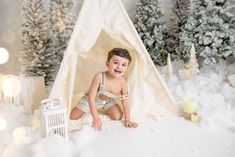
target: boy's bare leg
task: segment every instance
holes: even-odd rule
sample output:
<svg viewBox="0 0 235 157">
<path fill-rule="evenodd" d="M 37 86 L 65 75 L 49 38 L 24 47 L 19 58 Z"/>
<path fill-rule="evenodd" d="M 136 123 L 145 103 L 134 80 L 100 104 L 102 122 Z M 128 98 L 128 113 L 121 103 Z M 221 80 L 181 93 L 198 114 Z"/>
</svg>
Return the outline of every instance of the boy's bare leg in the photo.
<svg viewBox="0 0 235 157">
<path fill-rule="evenodd" d="M 123 116 L 123 113 L 119 105 L 117 104 L 116 104 L 111 107 L 106 111 L 109 116 L 112 120 L 121 120 Z"/>
<path fill-rule="evenodd" d="M 82 117 L 82 116 L 86 113 L 82 111 L 76 107 L 74 107 L 70 113 L 70 119 L 72 120 L 76 120 Z"/>
</svg>

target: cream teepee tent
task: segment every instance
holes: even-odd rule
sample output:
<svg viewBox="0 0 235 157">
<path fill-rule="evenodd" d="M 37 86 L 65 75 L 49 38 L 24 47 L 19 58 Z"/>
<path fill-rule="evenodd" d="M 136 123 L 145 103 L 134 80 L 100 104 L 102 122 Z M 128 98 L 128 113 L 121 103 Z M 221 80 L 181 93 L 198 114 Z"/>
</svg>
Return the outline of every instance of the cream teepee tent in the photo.
<svg viewBox="0 0 235 157">
<path fill-rule="evenodd" d="M 166 86 L 154 65 L 148 53 L 124 8 L 119 0 L 84 0 L 84 2 L 67 48 L 65 52 L 63 60 L 50 94 L 50 98 L 60 98 L 67 107 L 69 112 L 76 101 L 76 96 L 87 91 L 89 87 L 93 75 L 98 72 L 106 69 L 105 63 L 108 51 L 115 47 L 120 47 L 128 49 L 132 57 L 132 61 L 128 69 L 126 76 L 128 82 L 131 95 L 132 115 L 135 119 L 156 115 L 177 115 L 178 111 L 173 99 Z"/>
</svg>

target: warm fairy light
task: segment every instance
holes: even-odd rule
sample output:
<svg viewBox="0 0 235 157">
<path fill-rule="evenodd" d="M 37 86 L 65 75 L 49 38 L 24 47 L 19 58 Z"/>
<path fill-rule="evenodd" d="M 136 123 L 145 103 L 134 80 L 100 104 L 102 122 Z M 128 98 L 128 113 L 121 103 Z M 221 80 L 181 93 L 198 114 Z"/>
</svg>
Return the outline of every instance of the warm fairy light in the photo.
<svg viewBox="0 0 235 157">
<path fill-rule="evenodd" d="M 0 64 L 3 64 L 7 62 L 9 58 L 9 54 L 7 50 L 4 48 L 0 47 Z"/>
<path fill-rule="evenodd" d="M 184 102 L 183 107 L 183 111 L 186 113 L 196 113 L 198 108 L 197 102 L 194 100 L 188 100 Z"/>
<path fill-rule="evenodd" d="M 5 129 L 7 125 L 6 120 L 2 118 L 0 118 L 0 131 Z"/>
</svg>

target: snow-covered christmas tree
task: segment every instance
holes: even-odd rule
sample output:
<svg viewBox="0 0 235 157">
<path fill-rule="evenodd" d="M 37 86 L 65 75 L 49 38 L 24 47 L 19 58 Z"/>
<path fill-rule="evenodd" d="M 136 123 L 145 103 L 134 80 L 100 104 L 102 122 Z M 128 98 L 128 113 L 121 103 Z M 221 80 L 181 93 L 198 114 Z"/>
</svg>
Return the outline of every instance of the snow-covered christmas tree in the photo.
<svg viewBox="0 0 235 157">
<path fill-rule="evenodd" d="M 45 77 L 45 83 L 48 84 L 53 81 L 55 76 L 56 70 L 56 66 L 58 66 L 58 63 L 56 59 L 55 51 L 51 51 L 50 46 L 50 37 L 48 31 L 48 22 L 45 10 L 43 6 L 42 0 L 34 0 L 30 1 L 24 0 L 22 3 L 22 10 L 23 22 L 21 32 L 22 30 L 22 41 L 21 64 L 21 73 L 25 75 L 32 76 L 41 76 Z"/>
<path fill-rule="evenodd" d="M 219 59 L 229 57 L 227 56 L 234 55 L 235 57 L 234 49 L 235 51 L 235 23 L 234 12 L 235 6 L 231 4 L 231 0 L 194 0 L 193 3 L 194 8 L 185 26 L 184 30 L 181 35 L 181 40 L 185 41 L 185 45 L 188 49 L 192 43 L 194 43 L 198 56 L 202 57 L 205 64 L 216 63 Z M 189 54 L 185 54 L 185 58 L 189 57 Z"/>
<path fill-rule="evenodd" d="M 190 4 L 189 0 L 173 0 L 173 4 L 171 16 L 170 23 L 169 33 L 169 37 L 166 41 L 167 49 L 168 52 L 170 52 L 173 59 L 180 59 L 181 57 L 181 53 L 183 50 L 184 45 L 183 44 L 181 40 L 180 42 L 180 32 L 182 32 L 182 29 L 187 21 L 189 10 L 189 4 Z"/>
<path fill-rule="evenodd" d="M 159 5 L 160 5 L 158 0 L 140 0 L 137 4 L 137 8 L 135 16 L 134 24 L 143 42 L 147 49 L 155 65 L 165 65 L 167 61 L 167 53 L 165 49 L 164 36 L 165 38 L 166 28 L 166 23 Z"/>
<path fill-rule="evenodd" d="M 51 0 L 50 5 L 50 18 L 51 30 L 53 42 L 54 49 L 56 50 L 56 53 L 60 62 L 62 61 L 64 52 L 67 46 L 73 29 L 74 23 L 74 17 L 72 12 L 73 2 L 72 0 Z"/>
</svg>

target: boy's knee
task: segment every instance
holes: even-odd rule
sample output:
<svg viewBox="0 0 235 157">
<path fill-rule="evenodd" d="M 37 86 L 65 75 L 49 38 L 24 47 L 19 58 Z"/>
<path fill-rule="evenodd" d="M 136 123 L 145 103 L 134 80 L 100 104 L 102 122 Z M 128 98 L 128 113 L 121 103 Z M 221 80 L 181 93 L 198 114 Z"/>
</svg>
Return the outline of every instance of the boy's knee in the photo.
<svg viewBox="0 0 235 157">
<path fill-rule="evenodd" d="M 121 120 L 123 116 L 123 114 L 121 113 L 117 114 L 115 114 L 111 117 L 113 121 L 114 120 Z"/>
<path fill-rule="evenodd" d="M 77 120 L 79 117 L 78 113 L 76 113 L 76 109 L 74 109 L 70 112 L 70 116 L 69 116 L 71 120 Z"/>
<path fill-rule="evenodd" d="M 76 120 L 76 118 L 71 112 L 70 114 L 70 119 L 72 120 Z"/>
</svg>

